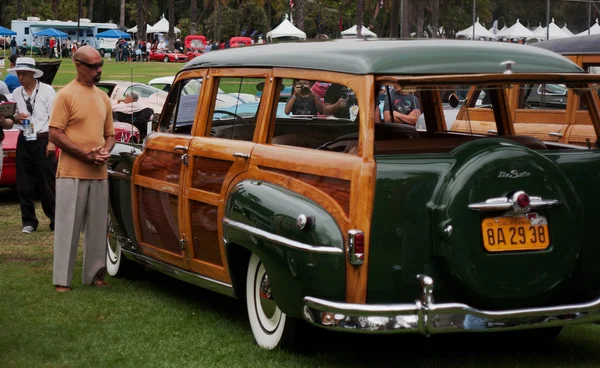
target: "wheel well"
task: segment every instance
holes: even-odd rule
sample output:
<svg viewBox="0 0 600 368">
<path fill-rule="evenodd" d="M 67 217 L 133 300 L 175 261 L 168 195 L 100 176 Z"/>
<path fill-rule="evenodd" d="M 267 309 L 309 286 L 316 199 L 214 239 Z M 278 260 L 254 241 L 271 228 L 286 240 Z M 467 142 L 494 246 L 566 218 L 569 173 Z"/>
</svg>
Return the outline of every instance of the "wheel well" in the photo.
<svg viewBox="0 0 600 368">
<path fill-rule="evenodd" d="M 234 290 L 236 297 L 240 299 L 245 299 L 246 286 L 245 288 L 246 278 L 249 260 L 251 255 L 251 251 L 236 243 L 229 243 L 227 247 L 228 249 L 228 262 Z"/>
</svg>

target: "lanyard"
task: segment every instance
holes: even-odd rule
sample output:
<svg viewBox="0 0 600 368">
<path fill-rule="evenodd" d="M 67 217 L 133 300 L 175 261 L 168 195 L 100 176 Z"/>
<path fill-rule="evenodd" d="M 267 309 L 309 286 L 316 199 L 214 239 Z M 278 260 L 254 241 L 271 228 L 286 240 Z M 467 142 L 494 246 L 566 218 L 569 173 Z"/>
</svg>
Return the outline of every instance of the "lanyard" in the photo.
<svg viewBox="0 0 600 368">
<path fill-rule="evenodd" d="M 27 99 L 25 99 L 25 95 L 23 92 L 25 88 L 23 87 L 21 90 L 22 97 L 26 104 L 27 109 L 30 114 L 30 116 L 33 116 L 33 111 L 35 107 L 35 103 L 38 95 L 39 87 L 39 83 L 40 82 L 36 81 L 36 88 L 33 95 Z M 32 99 L 33 97 L 33 101 L 31 101 Z"/>
</svg>

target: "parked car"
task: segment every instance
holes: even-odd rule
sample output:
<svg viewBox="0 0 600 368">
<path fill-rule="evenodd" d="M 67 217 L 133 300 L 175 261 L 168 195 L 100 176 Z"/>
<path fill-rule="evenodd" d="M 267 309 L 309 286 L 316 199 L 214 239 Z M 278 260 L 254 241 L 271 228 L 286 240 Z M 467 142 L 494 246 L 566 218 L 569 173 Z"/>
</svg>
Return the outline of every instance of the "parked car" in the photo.
<svg viewBox="0 0 600 368">
<path fill-rule="evenodd" d="M 331 330 L 368 334 L 433 334 L 536 330 L 536 341 L 555 339 L 563 326 L 600 321 L 600 250 L 594 225 L 598 223 L 600 152 L 596 139 L 589 148 L 543 141 L 532 136 L 516 134 L 505 88 L 561 82 L 572 96 L 575 90 L 588 107 L 586 119 L 600 132 L 599 102 L 592 88 L 600 79 L 555 53 L 523 45 L 452 40 L 414 41 L 383 40 L 375 42 L 277 44 L 212 52 L 186 65 L 177 75 L 155 133 L 149 135 L 142 150 L 118 143 L 110 159 L 109 172 L 111 217 L 107 245 L 108 273 L 117 276 L 139 263 L 185 281 L 245 301 L 252 332 L 259 346 L 270 349 L 311 341 L 309 335 L 296 340 L 295 327 L 307 323 Z M 487 90 L 497 135 L 448 132 L 440 92 L 465 86 Z M 325 115 L 281 117 L 277 112 L 283 81 L 293 78 L 331 83 L 329 94 L 343 101 Z M 391 122 L 375 123 L 379 88 L 397 87 L 394 112 L 407 100 L 418 103 L 424 115 L 424 130 Z M 235 81 L 240 87 L 264 82 L 262 96 L 252 114 L 227 111 L 233 119 L 221 119 L 224 110 L 217 107 L 218 88 Z M 503 63 L 514 61 L 512 72 Z M 299 111 L 312 111 L 299 102 Z"/>
<path fill-rule="evenodd" d="M 231 37 L 230 41 L 229 41 L 231 49 L 232 48 L 244 46 L 248 46 L 252 45 L 252 39 L 249 37 L 239 36 L 235 36 L 237 37 Z"/>
<path fill-rule="evenodd" d="M 119 100 L 124 98 L 128 92 L 136 92 L 139 96 L 139 102 L 153 109 L 155 114 L 160 115 L 168 93 L 155 87 L 135 82 L 112 80 L 97 82 L 95 85 L 106 93 L 114 104 Z"/>
<path fill-rule="evenodd" d="M 151 50 L 149 54 L 149 61 L 177 62 L 188 62 L 188 56 L 179 52 L 174 51 L 162 50 Z"/>
<path fill-rule="evenodd" d="M 3 160 L 2 173 L 0 177 L 0 187 L 9 187 L 16 186 L 16 149 L 18 136 L 20 131 L 17 129 L 11 129 L 9 130 L 4 130 L 5 137 L 2 142 L 3 156 Z"/>
<path fill-rule="evenodd" d="M 587 112 L 587 108 L 576 91 L 569 94 L 565 85 L 561 83 L 532 83 L 521 88 L 511 88 L 507 89 L 515 131 L 519 134 L 528 134 L 545 141 L 551 141 L 588 146 L 595 141 L 596 133 Z M 600 34 L 589 36 L 579 36 L 534 43 L 532 46 L 552 51 L 559 53 L 579 66 L 593 73 L 597 73 L 597 69 L 600 65 Z M 470 103 L 480 93 L 481 89 L 473 87 L 466 98 L 467 103 L 462 106 L 455 123 L 451 126 L 452 131 L 495 135 L 497 130 L 493 128 L 494 112 L 485 104 L 481 106 L 474 106 Z M 467 115 L 471 121 L 467 123 Z M 520 67 L 515 64 L 515 68 Z M 572 104 L 567 103 L 572 100 Z"/>
</svg>

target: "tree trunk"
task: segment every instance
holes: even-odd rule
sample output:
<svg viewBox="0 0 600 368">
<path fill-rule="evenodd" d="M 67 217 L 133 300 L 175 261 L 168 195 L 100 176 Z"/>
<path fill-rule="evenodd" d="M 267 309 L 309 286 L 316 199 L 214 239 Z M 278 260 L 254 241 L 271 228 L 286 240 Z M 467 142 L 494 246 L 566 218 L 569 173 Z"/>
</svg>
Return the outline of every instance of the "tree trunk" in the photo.
<svg viewBox="0 0 600 368">
<path fill-rule="evenodd" d="M 221 22 L 221 1 L 219 0 L 214 0 L 217 13 L 217 17 L 215 18 L 217 23 L 215 26 L 216 31 L 216 35 L 215 38 L 220 42 L 222 41 L 221 38 L 220 26 Z"/>
<path fill-rule="evenodd" d="M 409 22 L 410 16 L 409 17 L 410 9 L 410 2 L 407 0 L 399 0 L 403 3 L 401 3 L 401 7 L 402 11 L 401 10 L 402 17 L 401 21 L 402 31 L 401 37 L 404 38 L 410 38 L 410 26 Z"/>
<path fill-rule="evenodd" d="M 190 19 L 189 30 L 189 34 L 197 34 L 198 24 L 197 4 L 197 0 L 190 0 Z"/>
<path fill-rule="evenodd" d="M 59 20 L 58 10 L 59 0 L 51 0 L 52 11 L 53 15 L 53 19 Z"/>
<path fill-rule="evenodd" d="M 22 19 L 23 11 L 23 0 L 16 0 L 16 15 L 18 19 Z"/>
<path fill-rule="evenodd" d="M 364 15 L 364 0 L 357 0 L 357 10 L 356 8 L 357 16 L 357 37 L 360 38 L 362 37 L 362 31 Z"/>
<path fill-rule="evenodd" d="M 433 33 L 432 37 L 436 39 L 439 35 L 439 29 L 440 7 L 440 0 L 432 0 L 432 21 Z"/>
<path fill-rule="evenodd" d="M 173 46 L 175 42 L 175 34 L 174 30 L 175 16 L 175 4 L 174 0 L 169 0 L 168 5 L 168 14 L 169 28 L 168 35 L 169 49 L 173 49 Z"/>
<path fill-rule="evenodd" d="M 417 4 L 417 16 L 416 20 L 417 26 L 417 31 L 416 38 L 423 38 L 424 26 L 424 19 L 425 5 L 424 1 L 419 1 Z"/>
<path fill-rule="evenodd" d="M 93 23 L 93 14 L 94 4 L 94 0 L 89 0 L 88 9 L 88 19 L 90 19 Z"/>
<path fill-rule="evenodd" d="M 297 28 L 303 31 L 304 31 L 304 0 L 295 0 L 294 2 L 295 14 L 295 20 L 294 22 Z"/>
<path fill-rule="evenodd" d="M 148 41 L 147 40 L 146 28 L 147 24 L 147 7 L 146 0 L 137 0 L 137 11 L 136 20 L 138 29 L 137 32 L 137 36 L 138 40 Z M 146 50 L 149 51 L 151 50 Z"/>
<path fill-rule="evenodd" d="M 125 20 L 125 0 L 121 0 L 120 3 L 120 12 L 119 27 L 121 30 L 125 28 L 124 24 Z"/>
<path fill-rule="evenodd" d="M 400 10 L 400 1 L 402 0 L 392 0 L 391 4 L 390 23 L 390 33 L 389 37 L 392 38 L 397 38 L 398 36 L 398 22 Z"/>
</svg>

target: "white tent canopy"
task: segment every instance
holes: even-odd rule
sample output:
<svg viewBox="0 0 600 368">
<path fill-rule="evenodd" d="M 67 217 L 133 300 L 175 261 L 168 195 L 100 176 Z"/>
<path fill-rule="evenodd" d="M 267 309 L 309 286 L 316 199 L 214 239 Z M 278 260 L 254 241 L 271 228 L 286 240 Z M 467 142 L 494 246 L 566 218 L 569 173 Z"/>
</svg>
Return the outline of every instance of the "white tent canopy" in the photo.
<svg viewBox="0 0 600 368">
<path fill-rule="evenodd" d="M 357 25 L 354 25 L 354 26 L 341 32 L 342 37 L 356 37 L 357 33 Z M 362 25 L 361 32 L 362 37 L 371 37 L 375 38 L 378 36 L 373 32 L 371 31 L 367 28 L 363 26 Z"/>
<path fill-rule="evenodd" d="M 507 29 L 499 31 L 496 35 L 499 38 L 506 38 L 510 39 L 519 38 L 529 38 L 533 36 L 533 32 L 528 29 L 520 23 L 518 18 L 514 25 Z"/>
<path fill-rule="evenodd" d="M 548 25 L 549 31 L 549 40 L 570 37 L 570 36 L 563 31 L 562 31 L 560 27 L 555 23 L 554 18 L 552 18 L 552 22 Z"/>
<path fill-rule="evenodd" d="M 306 39 L 306 34 L 302 31 L 293 25 L 288 19 L 287 13 L 284 20 L 275 28 L 266 34 L 267 40 L 276 38 L 287 37 L 292 37 L 300 39 Z"/>
<path fill-rule="evenodd" d="M 541 22 L 540 25 L 534 30 L 533 31 L 534 35 L 530 37 L 530 39 L 533 38 L 540 40 L 545 40 L 547 35 L 546 28 L 541 25 Z"/>
<path fill-rule="evenodd" d="M 496 35 L 489 31 L 482 25 L 479 22 L 479 18 L 478 18 L 474 25 L 475 27 L 475 39 L 485 38 L 486 39 L 493 39 L 497 38 Z M 456 33 L 456 37 L 464 37 L 469 39 L 473 39 L 473 25 L 463 30 Z"/>
<path fill-rule="evenodd" d="M 158 22 L 153 25 L 147 25 L 146 32 L 147 33 L 168 33 L 169 29 L 169 23 L 166 19 L 163 14 Z M 138 29 L 137 24 L 134 28 L 127 29 L 127 33 L 137 33 Z M 174 31 L 177 35 L 177 33 L 181 33 L 180 29 L 176 27 L 174 27 Z"/>
<path fill-rule="evenodd" d="M 567 25 L 566 22 L 561 30 L 566 34 L 570 36 L 574 36 L 574 32 L 573 34 L 567 27 Z"/>
<path fill-rule="evenodd" d="M 151 27 L 154 33 L 168 33 L 169 31 L 169 24 L 168 20 L 164 17 L 164 14 L 162 14 L 161 19 Z M 174 27 L 174 31 L 177 35 L 177 33 L 181 33 L 180 29 L 176 27 Z M 150 31 L 146 31 L 149 32 L 150 34 Z"/>
<path fill-rule="evenodd" d="M 581 36 L 590 34 L 591 35 L 600 34 L 600 26 L 598 18 L 596 18 L 596 20 L 595 24 L 590 27 L 589 30 L 586 30 L 578 34 L 577 35 L 577 36 Z"/>
</svg>

